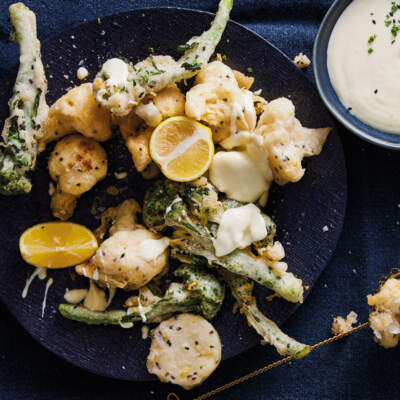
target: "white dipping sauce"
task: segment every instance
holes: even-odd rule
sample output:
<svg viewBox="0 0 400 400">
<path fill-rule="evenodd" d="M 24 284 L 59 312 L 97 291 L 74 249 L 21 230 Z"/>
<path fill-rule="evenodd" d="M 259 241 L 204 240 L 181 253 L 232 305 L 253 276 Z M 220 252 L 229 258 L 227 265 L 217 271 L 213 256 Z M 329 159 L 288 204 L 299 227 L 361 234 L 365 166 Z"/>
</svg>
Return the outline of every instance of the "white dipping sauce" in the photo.
<svg viewBox="0 0 400 400">
<path fill-rule="evenodd" d="M 339 98 L 352 114 L 365 123 L 377 129 L 391 133 L 400 134 L 400 30 L 396 36 L 392 34 L 393 19 L 400 28 L 400 9 L 394 11 L 393 15 L 388 14 L 392 11 L 392 0 L 354 0 L 345 10 L 337 22 L 332 32 L 328 47 L 328 70 L 332 84 Z"/>
</svg>

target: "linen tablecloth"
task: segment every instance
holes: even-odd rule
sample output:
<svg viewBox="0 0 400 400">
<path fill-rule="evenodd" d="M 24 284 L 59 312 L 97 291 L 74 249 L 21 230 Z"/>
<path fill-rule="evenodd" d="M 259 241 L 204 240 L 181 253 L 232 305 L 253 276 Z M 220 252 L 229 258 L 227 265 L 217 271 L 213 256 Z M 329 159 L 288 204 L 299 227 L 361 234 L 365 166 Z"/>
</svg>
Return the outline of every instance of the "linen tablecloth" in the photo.
<svg viewBox="0 0 400 400">
<path fill-rule="evenodd" d="M 357 312 L 362 323 L 368 318 L 366 295 L 374 291 L 379 278 L 387 273 L 393 267 L 400 266 L 400 153 L 372 146 L 341 128 L 340 133 L 344 146 L 348 172 L 348 208 L 342 236 L 332 260 L 322 275 L 304 304 L 283 327 L 289 334 L 308 343 L 315 343 L 329 336 L 332 318 L 337 315 L 345 315 L 352 310 Z M 120 382 L 96 376 L 66 363 L 37 344 L 17 323 L 0 303 L 0 400 L 80 399 L 163 399 L 173 390 L 183 399 L 205 392 L 275 360 L 279 358 L 271 348 L 259 346 L 222 364 L 218 369 L 201 387 L 189 393 L 157 382 L 145 383 Z M 220 395 L 215 398 L 232 400 L 291 399 L 400 399 L 400 348 L 387 351 L 373 343 L 371 330 L 367 328 L 351 337 L 323 348 L 311 354 L 305 359 L 280 367 Z M 232 18 L 257 32 L 281 49 L 291 58 L 301 51 L 311 56 L 313 42 L 319 25 L 332 0 L 235 0 Z M 39 36 L 42 40 L 86 21 L 140 7 L 175 6 L 215 11 L 217 0 L 192 1 L 188 0 L 29 0 L 25 3 L 37 13 Z M 4 83 L 6 77 L 17 61 L 17 46 L 7 41 L 9 31 L 8 14 L 9 0 L 0 0 L 0 84 Z M 313 79 L 311 67 L 305 73 L 309 79 Z"/>
</svg>

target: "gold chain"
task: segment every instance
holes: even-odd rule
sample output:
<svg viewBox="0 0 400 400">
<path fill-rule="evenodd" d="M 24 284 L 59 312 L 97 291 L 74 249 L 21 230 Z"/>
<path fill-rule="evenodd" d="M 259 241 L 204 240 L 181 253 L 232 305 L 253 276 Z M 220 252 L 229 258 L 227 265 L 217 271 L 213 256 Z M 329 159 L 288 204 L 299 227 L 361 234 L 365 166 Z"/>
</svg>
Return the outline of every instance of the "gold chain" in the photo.
<svg viewBox="0 0 400 400">
<path fill-rule="evenodd" d="M 284 358 L 252 372 L 248 374 L 230 382 L 222 386 L 208 392 L 193 399 L 194 400 L 204 400 L 209 398 L 221 392 L 233 387 L 266 372 L 274 368 L 296 359 L 292 356 L 289 356 Z M 367 322 L 361 324 L 345 333 L 339 334 L 311 346 L 311 350 L 315 350 L 325 345 L 341 339 L 349 335 L 359 331 L 363 329 L 370 324 Z M 166 400 L 180 400 L 179 396 L 174 393 L 169 393 Z"/>
</svg>

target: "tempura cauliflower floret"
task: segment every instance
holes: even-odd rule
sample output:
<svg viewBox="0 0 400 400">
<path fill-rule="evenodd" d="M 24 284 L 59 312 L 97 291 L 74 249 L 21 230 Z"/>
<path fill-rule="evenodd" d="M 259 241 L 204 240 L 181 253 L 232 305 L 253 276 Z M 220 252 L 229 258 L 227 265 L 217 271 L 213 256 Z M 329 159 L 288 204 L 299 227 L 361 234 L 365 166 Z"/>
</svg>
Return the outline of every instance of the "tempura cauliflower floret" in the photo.
<svg viewBox="0 0 400 400">
<path fill-rule="evenodd" d="M 303 177 L 305 170 L 302 166 L 302 158 L 319 154 L 331 128 L 309 129 L 302 126 L 299 120 L 295 118 L 295 108 L 293 103 L 287 98 L 278 98 L 264 106 L 264 111 L 261 116 L 257 125 L 256 133 L 263 136 L 265 146 L 268 151 L 269 162 L 273 172 L 274 179 L 278 184 L 283 185 L 289 182 L 297 182 Z"/>
<path fill-rule="evenodd" d="M 387 280 L 376 294 L 368 296 L 368 304 L 375 309 L 370 314 L 369 322 L 371 327 L 373 330 L 376 342 L 385 348 L 389 348 L 397 346 L 400 336 L 400 280 L 393 277 Z"/>
<path fill-rule="evenodd" d="M 149 372 L 156 375 L 161 381 L 179 385 L 186 389 L 190 389 L 200 384 L 211 375 L 221 361 L 221 343 L 218 333 L 212 325 L 204 318 L 198 315 L 185 313 L 170 318 L 164 321 L 156 328 L 152 334 L 152 342 L 146 365 Z"/>
<path fill-rule="evenodd" d="M 185 114 L 185 96 L 175 84 L 164 89 L 158 93 L 153 99 L 154 104 L 157 109 L 161 114 L 163 120 L 169 117 L 177 116 Z"/>
<path fill-rule="evenodd" d="M 50 176 L 57 184 L 57 188 L 51 199 L 51 208 L 54 216 L 63 220 L 69 219 L 73 214 L 76 204 L 77 199 L 84 193 L 88 191 L 100 180 L 105 178 L 107 171 L 107 156 L 101 145 L 97 142 L 79 135 L 71 135 L 59 141 L 50 155 L 48 165 Z"/>
<path fill-rule="evenodd" d="M 342 316 L 335 317 L 333 321 L 331 330 L 334 335 L 336 335 L 343 334 L 348 332 L 352 329 L 354 324 L 358 322 L 357 321 L 358 315 L 353 311 L 351 311 L 347 316 L 346 318 L 340 317 Z"/>
<path fill-rule="evenodd" d="M 72 89 L 56 101 L 50 108 L 47 119 L 44 122 L 42 130 L 43 136 L 39 143 L 39 148 L 42 152 L 48 143 L 54 140 L 57 140 L 68 134 L 75 133 L 80 133 L 84 136 L 101 142 L 110 139 L 112 134 L 111 127 L 111 119 L 109 111 L 101 107 L 96 101 L 93 95 L 92 88 L 92 84 L 86 83 Z"/>
<path fill-rule="evenodd" d="M 206 122 L 212 128 L 214 141 L 218 143 L 237 131 L 245 130 L 250 131 L 254 130 L 256 123 L 256 113 L 253 102 L 252 93 L 246 89 L 240 89 L 233 72 L 228 66 L 218 61 L 214 61 L 204 67 L 197 76 L 194 86 L 190 89 L 186 95 L 186 101 L 185 110 L 188 117 Z"/>
<path fill-rule="evenodd" d="M 89 278 L 102 285 L 119 288 L 126 290 L 135 290 L 145 285 L 164 270 L 168 257 L 166 247 L 160 254 L 152 254 L 153 258 L 147 259 L 142 252 L 143 242 L 161 240 L 158 235 L 148 230 L 136 222 L 136 214 L 140 211 L 140 207 L 135 200 L 131 199 L 125 201 L 117 207 L 108 209 L 102 216 L 102 224 L 95 232 L 98 239 L 102 240 L 108 230 L 109 237 L 103 241 L 94 256 L 87 262 L 76 267 L 76 272 Z"/>
</svg>

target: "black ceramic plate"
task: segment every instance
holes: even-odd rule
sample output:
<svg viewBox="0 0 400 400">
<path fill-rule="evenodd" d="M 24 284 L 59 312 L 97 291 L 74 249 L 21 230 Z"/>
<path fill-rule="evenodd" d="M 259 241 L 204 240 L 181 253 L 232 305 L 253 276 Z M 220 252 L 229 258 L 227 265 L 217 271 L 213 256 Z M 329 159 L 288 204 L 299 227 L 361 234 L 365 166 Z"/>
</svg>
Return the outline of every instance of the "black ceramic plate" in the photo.
<svg viewBox="0 0 400 400">
<path fill-rule="evenodd" d="M 113 327 L 92 327 L 61 318 L 56 310 L 63 297 L 66 288 L 86 287 L 87 283 L 79 279 L 72 280 L 68 270 L 50 271 L 49 276 L 54 277 L 54 285 L 50 288 L 44 319 L 40 313 L 46 282 L 37 280 L 32 284 L 28 299 L 22 300 L 21 294 L 26 279 L 33 269 L 21 260 L 18 250 L 18 238 L 25 229 L 36 223 L 51 220 L 48 191 L 49 179 L 46 167 L 47 153 L 40 156 L 38 168 L 33 179 L 34 187 L 30 195 L 11 198 L 0 196 L 0 298 L 27 331 L 45 347 L 74 364 L 98 374 L 120 379 L 148 380 L 153 378 L 146 372 L 145 363 L 150 340 L 142 340 L 139 324 L 130 330 Z M 146 57 L 151 45 L 157 54 L 168 54 L 176 56 L 175 47 L 207 28 L 212 18 L 212 14 L 181 9 L 160 8 L 140 10 L 104 18 L 101 24 L 91 22 L 44 42 L 42 46 L 44 63 L 48 65 L 49 88 L 48 101 L 50 105 L 69 88 L 77 84 L 75 76 L 80 61 L 89 69 L 91 79 L 104 61 L 109 58 L 122 55 L 136 62 Z M 346 173 L 341 143 L 337 133 L 332 131 L 321 155 L 306 161 L 307 172 L 304 178 L 296 184 L 273 188 L 267 211 L 274 217 L 278 227 L 278 237 L 285 246 L 290 270 L 297 274 L 311 288 L 330 258 L 336 246 L 344 218 L 346 198 Z M 287 95 L 295 102 L 297 115 L 306 126 L 313 127 L 333 126 L 333 121 L 325 109 L 314 88 L 290 60 L 261 37 L 234 22 L 230 22 L 217 51 L 227 55 L 227 64 L 244 72 L 248 67 L 253 67 L 256 89 L 261 88 L 267 100 Z M 99 221 L 89 211 L 95 198 L 99 197 L 103 206 L 118 204 L 121 200 L 132 196 L 141 201 L 147 185 L 135 171 L 128 153 L 119 139 L 114 139 L 104 145 L 110 160 L 109 167 L 110 173 L 106 179 L 81 198 L 73 220 L 95 229 Z M 222 311 L 213 323 L 219 332 L 223 345 L 223 358 L 227 359 L 259 343 L 260 339 L 240 314 L 231 314 L 233 301 L 229 295 Z M 268 291 L 258 287 L 256 291 L 261 308 L 280 325 L 295 311 L 297 305 L 278 300 L 268 303 L 265 299 Z M 12 89 L 8 86 L 0 89 L 0 121 L 7 115 L 7 101 Z M 105 189 L 112 184 L 122 189 L 120 197 L 107 196 Z M 127 180 L 118 181 L 112 174 L 116 171 L 130 171 Z M 124 295 L 120 293 L 113 304 L 117 307 Z M 325 225 L 330 230 L 323 232 Z"/>
</svg>

